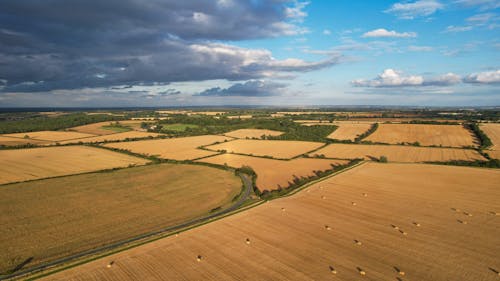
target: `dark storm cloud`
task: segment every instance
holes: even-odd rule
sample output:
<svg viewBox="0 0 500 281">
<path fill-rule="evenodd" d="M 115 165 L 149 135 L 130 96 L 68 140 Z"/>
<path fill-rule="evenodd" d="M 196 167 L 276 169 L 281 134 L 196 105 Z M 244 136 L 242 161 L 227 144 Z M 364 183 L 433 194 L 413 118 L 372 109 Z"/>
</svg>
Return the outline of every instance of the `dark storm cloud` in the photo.
<svg viewBox="0 0 500 281">
<path fill-rule="evenodd" d="M 219 87 L 208 89 L 196 95 L 198 96 L 229 96 L 260 97 L 281 95 L 283 91 L 287 86 L 286 84 L 256 80 L 252 80 L 244 83 L 236 83 L 229 87 L 224 89 Z"/>
<path fill-rule="evenodd" d="M 215 42 L 221 40 L 242 40 L 296 34 L 303 31 L 292 22 L 305 15 L 299 11 L 304 6 L 294 1 L 275 0 L 263 1 L 258 0 L 180 1 L 139 0 L 75 1 L 49 0 L 45 1 L 29 0 L 2 0 L 0 4 L 0 79 L 7 80 L 4 92 L 29 92 L 100 87 L 115 87 L 184 81 L 198 81 L 215 79 L 244 80 L 275 76 L 287 76 L 282 72 L 311 71 L 338 63 L 337 57 L 317 62 L 307 62 L 300 60 L 275 60 L 269 51 L 243 48 Z"/>
</svg>

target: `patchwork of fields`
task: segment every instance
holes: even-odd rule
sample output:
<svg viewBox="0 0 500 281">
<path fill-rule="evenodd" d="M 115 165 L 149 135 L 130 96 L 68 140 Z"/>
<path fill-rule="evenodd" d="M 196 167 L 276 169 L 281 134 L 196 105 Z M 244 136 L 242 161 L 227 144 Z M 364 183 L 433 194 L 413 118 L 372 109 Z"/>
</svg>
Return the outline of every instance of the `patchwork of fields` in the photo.
<svg viewBox="0 0 500 281">
<path fill-rule="evenodd" d="M 329 158 L 349 159 L 362 158 L 367 160 L 378 159 L 382 156 L 386 156 L 390 162 L 445 162 L 453 160 L 475 161 L 476 160 L 487 160 L 475 150 L 470 149 L 448 148 L 423 147 L 390 145 L 372 145 L 350 144 L 331 144 L 314 152 L 309 156 L 323 155 Z"/>
<path fill-rule="evenodd" d="M 472 133 L 460 125 L 438 125 L 416 124 L 379 124 L 378 128 L 375 132 L 363 140 L 368 141 L 393 144 L 408 143 L 413 143 L 417 142 L 421 145 L 426 146 L 445 146 L 452 147 L 477 146 L 477 141 Z"/>
<path fill-rule="evenodd" d="M 227 164 L 228 166 L 236 168 L 244 166 L 250 166 L 257 173 L 257 180 L 256 185 L 260 191 L 269 190 L 274 190 L 280 187 L 284 188 L 288 187 L 289 182 L 293 182 L 295 176 L 299 178 L 302 177 L 315 176 L 314 171 L 323 171 L 332 169 L 332 165 L 340 165 L 347 164 L 349 161 L 337 160 L 318 159 L 302 158 L 298 158 L 287 161 L 231 154 L 223 154 L 198 160 L 201 162 L 223 165 Z"/>
<path fill-rule="evenodd" d="M 85 133 L 66 131 L 39 131 L 35 132 L 18 133 L 10 134 L 6 134 L 2 136 L 7 137 L 11 137 L 25 139 L 29 139 L 45 141 L 60 142 L 60 141 L 85 138 L 89 137 L 93 137 L 95 135 Z"/>
<path fill-rule="evenodd" d="M 208 214 L 211 209 L 230 205 L 232 200 L 241 190 L 241 179 L 230 172 L 198 165 L 184 165 L 163 164 L 137 167 L 104 173 L 95 173 L 6 185 L 0 188 L 0 247 L 0 272 L 5 272 L 28 258 L 33 257 L 30 266 L 146 233 L 157 230 Z"/>
<path fill-rule="evenodd" d="M 148 162 L 147 160 L 103 149 L 84 146 L 62 146 L 60 147 L 50 147 L 26 149 L 6 150 L 0 150 L 0 184 L 38 179 L 43 178 L 60 176 L 122 167 L 126 167 L 132 165 L 142 165 Z"/>
<path fill-rule="evenodd" d="M 212 135 L 203 135 L 200 136 L 177 138 L 153 140 L 147 140 L 128 142 L 106 144 L 103 146 L 114 148 L 128 150 L 133 151 L 131 152 L 147 155 L 155 155 L 161 158 L 179 160 L 191 160 L 216 154 L 218 153 L 199 149 L 198 147 L 212 144 L 216 142 L 223 142 L 232 139 L 228 137 Z"/>
<path fill-rule="evenodd" d="M 291 141 L 269 140 L 256 140 L 238 139 L 233 141 L 207 146 L 206 149 L 216 151 L 220 151 L 224 150 L 231 153 L 235 153 L 260 156 L 269 156 L 277 158 L 288 159 L 308 152 L 318 148 L 324 145 L 323 143 L 302 141 Z"/>
<path fill-rule="evenodd" d="M 500 242 L 499 229 L 500 196 L 500 170 L 415 164 L 384 164 L 368 163 L 313 185 L 293 196 L 271 201 L 249 210 L 182 233 L 103 258 L 48 276 L 44 280 L 319 280 L 342 280 L 498 280 L 498 276 L 492 269 L 500 268 L 498 256 Z"/>
</svg>

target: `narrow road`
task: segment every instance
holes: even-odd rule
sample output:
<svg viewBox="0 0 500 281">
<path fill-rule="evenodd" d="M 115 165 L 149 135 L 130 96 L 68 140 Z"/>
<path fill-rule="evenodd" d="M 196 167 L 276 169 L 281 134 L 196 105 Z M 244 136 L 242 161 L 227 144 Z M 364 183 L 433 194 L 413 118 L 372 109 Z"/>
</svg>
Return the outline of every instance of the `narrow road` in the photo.
<svg viewBox="0 0 500 281">
<path fill-rule="evenodd" d="M 177 225 L 164 228 L 160 230 L 143 234 L 132 238 L 97 248 L 85 251 L 63 258 L 22 270 L 13 273 L 8 275 L 0 275 L 0 280 L 4 280 L 29 274 L 33 274 L 44 270 L 45 269 L 73 261 L 83 257 L 108 251 L 136 241 L 140 240 L 165 233 L 173 232 L 185 228 L 209 221 L 210 220 L 226 214 L 238 209 L 248 198 L 253 188 L 251 177 L 245 174 L 239 174 L 240 177 L 244 185 L 244 189 L 243 193 L 237 201 L 231 206 L 225 209 L 215 213 Z"/>
</svg>

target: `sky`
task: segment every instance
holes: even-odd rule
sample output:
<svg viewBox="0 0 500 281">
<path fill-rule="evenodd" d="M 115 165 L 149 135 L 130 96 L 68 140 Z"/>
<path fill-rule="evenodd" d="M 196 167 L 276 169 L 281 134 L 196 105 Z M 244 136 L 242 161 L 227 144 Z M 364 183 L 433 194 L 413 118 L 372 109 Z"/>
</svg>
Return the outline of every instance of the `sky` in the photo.
<svg viewBox="0 0 500 281">
<path fill-rule="evenodd" d="M 330 1 L 308 0 L 197 0 L 84 0 L 1 0 L 0 5 L 0 107 L 141 107 L 251 105 L 292 106 L 362 105 L 415 106 L 500 106 L 500 0 L 452 0 L 366 1 L 340 0 Z"/>
</svg>

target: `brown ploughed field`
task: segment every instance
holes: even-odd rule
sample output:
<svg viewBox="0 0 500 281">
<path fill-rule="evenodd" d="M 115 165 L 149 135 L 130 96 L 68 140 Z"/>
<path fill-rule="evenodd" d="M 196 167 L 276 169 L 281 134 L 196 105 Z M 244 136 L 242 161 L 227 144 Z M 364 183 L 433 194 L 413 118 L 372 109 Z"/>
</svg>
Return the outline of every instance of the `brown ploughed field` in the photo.
<svg viewBox="0 0 500 281">
<path fill-rule="evenodd" d="M 279 199 L 182 233 L 99 259 L 47 276 L 44 280 L 293 280 L 429 280 L 498 281 L 500 242 L 500 188 L 500 171 L 491 169 L 417 164 L 389 164 L 367 163 L 313 185 L 292 196 Z"/>
<path fill-rule="evenodd" d="M 224 208 L 232 204 L 232 200 L 241 190 L 241 179 L 230 172 L 200 165 L 161 164 L 137 167 L 104 173 L 95 173 L 5 185 L 0 188 L 0 250 L 0 273 L 5 272 L 31 257 L 32 261 L 25 266 L 28 267 L 90 249 L 175 225 L 209 214 L 210 210 L 219 207 Z"/>
<path fill-rule="evenodd" d="M 251 155 L 262 156 L 269 156 L 277 158 L 288 159 L 308 152 L 318 148 L 325 144 L 321 143 L 304 141 L 293 141 L 271 140 L 255 140 L 240 139 L 232 141 L 209 146 L 205 148 L 216 151 L 221 150 L 225 150 L 228 152 Z"/>
<path fill-rule="evenodd" d="M 260 138 L 264 135 L 265 136 L 278 136 L 283 134 L 283 132 L 271 130 L 261 129 L 240 129 L 238 130 L 237 130 L 225 133 L 224 135 L 229 136 L 235 138 L 242 138 L 240 139 L 249 138 Z"/>
<path fill-rule="evenodd" d="M 310 156 L 320 155 L 324 155 L 329 158 L 349 159 L 362 158 L 369 160 L 375 158 L 380 158 L 380 156 L 386 156 L 390 162 L 445 162 L 453 160 L 475 161 L 476 160 L 487 160 L 475 150 L 471 149 L 447 148 L 424 147 L 389 145 L 372 145 L 350 144 L 331 144 L 310 154 Z"/>
<path fill-rule="evenodd" d="M 367 123 L 335 123 L 338 127 L 334 132 L 330 134 L 327 138 L 333 139 L 344 140 L 349 140 L 353 141 L 360 135 L 364 133 L 370 129 L 372 125 L 373 124 Z"/>
<path fill-rule="evenodd" d="M 103 149 L 84 146 L 56 146 L 54 147 L 49 147 L 25 149 L 5 150 L 0 150 L 0 184 L 22 181 L 67 175 L 122 167 L 126 167 L 130 165 L 142 165 L 150 161 L 143 159 Z"/>
<path fill-rule="evenodd" d="M 289 182 L 293 182 L 295 176 L 299 178 L 302 177 L 306 177 L 315 175 L 313 171 L 323 171 L 331 169 L 332 165 L 347 164 L 348 161 L 340 160 L 317 159 L 303 158 L 298 158 L 287 161 L 231 154 L 223 154 L 202 159 L 198 162 L 203 162 L 222 165 L 226 164 L 231 167 L 238 168 L 245 165 L 246 166 L 251 166 L 258 176 L 256 184 L 260 191 L 278 189 L 280 185 L 283 189 L 289 186 Z"/>
<path fill-rule="evenodd" d="M 472 132 L 469 131 L 460 125 L 439 125 L 417 124 L 379 124 L 378 129 L 372 134 L 363 140 L 368 141 L 393 144 L 418 142 L 424 146 L 439 145 L 451 147 L 476 146 L 477 142 Z"/>
<path fill-rule="evenodd" d="M 128 142 L 106 144 L 103 146 L 133 151 L 131 152 L 148 155 L 155 155 L 161 158 L 179 160 L 191 160 L 216 154 L 217 153 L 199 149 L 196 148 L 200 146 L 212 144 L 216 142 L 222 142 L 226 140 L 230 140 L 231 138 L 223 136 L 209 135 L 205 135 L 201 136 L 188 137 L 154 140 L 147 140 Z"/>
</svg>

